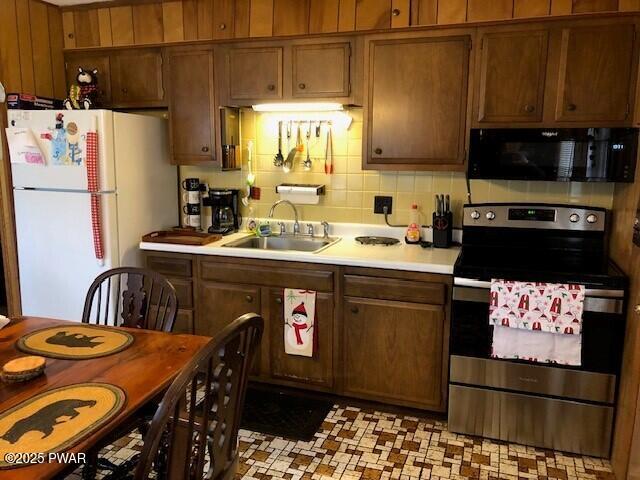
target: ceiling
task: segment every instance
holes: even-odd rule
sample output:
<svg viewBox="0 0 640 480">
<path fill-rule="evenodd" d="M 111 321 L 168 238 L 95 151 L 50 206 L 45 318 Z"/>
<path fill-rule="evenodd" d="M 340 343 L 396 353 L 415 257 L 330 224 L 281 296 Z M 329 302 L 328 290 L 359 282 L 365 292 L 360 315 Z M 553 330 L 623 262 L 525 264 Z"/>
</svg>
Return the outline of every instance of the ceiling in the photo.
<svg viewBox="0 0 640 480">
<path fill-rule="evenodd" d="M 61 6 L 75 5 L 82 4 L 87 4 L 94 3 L 98 0 L 45 0 L 49 3 Z"/>
</svg>

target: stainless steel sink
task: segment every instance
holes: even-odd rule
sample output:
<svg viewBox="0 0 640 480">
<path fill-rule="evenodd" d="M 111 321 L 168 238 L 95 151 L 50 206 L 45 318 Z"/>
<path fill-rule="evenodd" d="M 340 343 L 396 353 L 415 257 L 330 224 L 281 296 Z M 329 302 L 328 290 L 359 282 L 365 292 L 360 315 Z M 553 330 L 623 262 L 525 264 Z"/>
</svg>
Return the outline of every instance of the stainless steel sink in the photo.
<svg viewBox="0 0 640 480">
<path fill-rule="evenodd" d="M 288 236 L 257 237 L 253 236 L 237 240 L 224 245 L 225 247 L 255 249 L 266 250 L 290 251 L 307 252 L 316 253 L 339 241 L 341 238 L 332 237 L 322 238 L 298 236 Z"/>
</svg>

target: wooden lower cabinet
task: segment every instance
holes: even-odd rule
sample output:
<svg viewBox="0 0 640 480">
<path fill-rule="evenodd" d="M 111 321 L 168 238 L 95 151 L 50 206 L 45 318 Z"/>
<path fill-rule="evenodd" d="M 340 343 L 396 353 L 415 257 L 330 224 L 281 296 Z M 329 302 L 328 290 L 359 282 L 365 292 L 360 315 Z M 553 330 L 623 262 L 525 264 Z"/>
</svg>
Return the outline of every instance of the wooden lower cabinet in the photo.
<svg viewBox="0 0 640 480">
<path fill-rule="evenodd" d="M 344 301 L 342 324 L 344 359 L 344 394 L 434 410 L 443 410 L 443 352 L 445 311 L 442 305 L 431 305 L 383 300 L 346 297 Z"/>
<path fill-rule="evenodd" d="M 260 301 L 260 289 L 255 286 L 226 284 L 214 282 L 202 281 L 199 286 L 196 322 L 196 334 L 214 336 L 235 319 L 244 314 L 253 312 L 261 314 Z"/>
<path fill-rule="evenodd" d="M 207 256 L 191 256 L 153 252 L 147 255 L 147 266 L 169 277 L 176 288 L 180 304 L 174 331 L 187 333 L 192 327 L 195 334 L 215 337 L 226 326 L 241 315 L 251 312 L 259 313 L 265 321 L 263 337 L 251 372 L 253 380 L 440 412 L 445 411 L 448 370 L 449 307 L 451 291 L 451 277 L 424 273 L 291 262 Z M 316 290 L 316 314 L 317 344 L 313 357 L 286 354 L 284 350 L 284 291 L 286 287 Z"/>
<path fill-rule="evenodd" d="M 177 313 L 175 322 L 174 324 L 173 333 L 194 334 L 195 330 L 194 319 L 192 310 L 184 309 L 179 309 Z"/>
<path fill-rule="evenodd" d="M 316 300 L 316 324 L 317 346 L 313 357 L 306 357 L 286 354 L 284 350 L 284 306 L 283 290 L 279 288 L 269 289 L 269 304 L 268 315 L 265 321 L 269 323 L 269 344 L 271 377 L 275 378 L 329 387 L 333 386 L 333 339 L 334 301 L 332 293 L 317 293 Z"/>
</svg>

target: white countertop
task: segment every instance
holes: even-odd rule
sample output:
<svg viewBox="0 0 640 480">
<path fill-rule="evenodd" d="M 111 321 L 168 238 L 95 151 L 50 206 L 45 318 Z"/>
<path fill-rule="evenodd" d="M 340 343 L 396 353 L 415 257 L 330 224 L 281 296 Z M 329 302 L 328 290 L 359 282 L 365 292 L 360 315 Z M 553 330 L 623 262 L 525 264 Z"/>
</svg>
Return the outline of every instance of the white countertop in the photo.
<svg viewBox="0 0 640 480">
<path fill-rule="evenodd" d="M 459 254 L 459 246 L 446 249 L 424 248 L 418 245 L 407 245 L 404 241 L 404 229 L 371 225 L 349 224 L 332 224 L 330 232 L 331 237 L 341 237 L 338 242 L 316 253 L 292 251 L 267 250 L 227 247 L 226 244 L 251 235 L 245 231 L 231 234 L 216 242 L 203 246 L 195 246 L 141 242 L 140 249 L 145 250 L 191 254 L 263 259 L 377 268 L 444 274 L 452 274 L 454 264 Z M 389 246 L 380 246 L 362 245 L 354 240 L 357 235 L 375 235 L 393 237 L 401 240 L 400 244 Z M 430 230 L 424 229 L 424 238 L 430 239 Z M 317 232 L 321 231 L 319 224 L 314 223 Z M 304 231 L 304 224 L 300 227 Z"/>
</svg>

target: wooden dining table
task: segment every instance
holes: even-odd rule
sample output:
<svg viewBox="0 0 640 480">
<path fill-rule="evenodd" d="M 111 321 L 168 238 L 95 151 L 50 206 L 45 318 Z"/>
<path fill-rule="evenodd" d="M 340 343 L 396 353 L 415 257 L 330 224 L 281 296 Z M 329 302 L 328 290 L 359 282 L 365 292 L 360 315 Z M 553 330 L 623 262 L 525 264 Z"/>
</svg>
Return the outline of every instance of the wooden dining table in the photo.
<svg viewBox="0 0 640 480">
<path fill-rule="evenodd" d="M 78 360 L 47 358 L 44 375 L 22 383 L 0 383 L 0 413 L 34 396 L 54 388 L 85 382 L 102 382 L 119 386 L 126 394 L 125 404 L 118 414 L 66 451 L 71 453 L 86 452 L 152 399 L 165 390 L 181 370 L 191 359 L 211 338 L 196 335 L 176 334 L 138 329 L 116 327 L 132 334 L 135 340 L 129 347 L 117 353 L 98 358 Z M 15 345 L 17 340 L 26 334 L 44 328 L 80 324 L 76 322 L 34 317 L 15 317 L 7 326 L 0 330 L 0 366 L 8 361 L 26 354 L 18 350 Z M 0 470 L 0 479 L 50 479 L 69 469 L 70 465 L 58 463 L 44 463 L 36 465 Z"/>
</svg>

